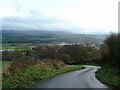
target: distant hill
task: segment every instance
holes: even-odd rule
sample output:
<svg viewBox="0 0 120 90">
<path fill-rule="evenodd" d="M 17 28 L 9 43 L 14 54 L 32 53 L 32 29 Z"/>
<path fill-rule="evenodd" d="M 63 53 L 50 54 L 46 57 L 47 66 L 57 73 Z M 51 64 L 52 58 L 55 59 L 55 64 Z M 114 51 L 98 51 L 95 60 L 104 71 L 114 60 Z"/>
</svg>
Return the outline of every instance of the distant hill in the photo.
<svg viewBox="0 0 120 90">
<path fill-rule="evenodd" d="M 88 43 L 92 43 L 101 44 L 105 38 L 105 35 L 101 34 L 101 35 L 83 34 L 75 34 L 62 31 L 51 31 L 35 30 L 3 30 L 2 33 L 2 42 L 5 43 L 59 43 L 63 42 L 68 43 L 79 43 L 83 44 Z"/>
</svg>

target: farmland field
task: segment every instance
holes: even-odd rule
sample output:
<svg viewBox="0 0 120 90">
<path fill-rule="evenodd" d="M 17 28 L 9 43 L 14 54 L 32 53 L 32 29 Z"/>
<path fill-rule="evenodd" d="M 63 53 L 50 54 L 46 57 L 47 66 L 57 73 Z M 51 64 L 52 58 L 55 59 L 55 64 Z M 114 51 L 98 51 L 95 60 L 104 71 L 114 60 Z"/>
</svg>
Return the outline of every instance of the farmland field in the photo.
<svg viewBox="0 0 120 90">
<path fill-rule="evenodd" d="M 3 46 L 2 49 L 29 49 L 35 47 L 33 46 Z"/>
</svg>

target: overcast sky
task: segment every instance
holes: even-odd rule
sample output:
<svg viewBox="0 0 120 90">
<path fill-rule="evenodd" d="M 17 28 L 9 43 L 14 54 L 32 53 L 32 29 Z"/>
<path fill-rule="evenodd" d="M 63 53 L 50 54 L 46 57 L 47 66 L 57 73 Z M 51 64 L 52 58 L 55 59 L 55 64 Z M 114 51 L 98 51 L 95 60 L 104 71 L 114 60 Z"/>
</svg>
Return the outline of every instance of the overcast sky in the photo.
<svg viewBox="0 0 120 90">
<path fill-rule="evenodd" d="M 0 18 L 2 21 L 2 29 L 6 29 L 19 30 L 17 29 L 26 30 L 57 30 L 68 31 L 78 33 L 96 33 L 117 32 L 118 28 L 118 1 L 120 0 L 2 0 L 4 1 L 1 0 L 0 7 Z"/>
</svg>

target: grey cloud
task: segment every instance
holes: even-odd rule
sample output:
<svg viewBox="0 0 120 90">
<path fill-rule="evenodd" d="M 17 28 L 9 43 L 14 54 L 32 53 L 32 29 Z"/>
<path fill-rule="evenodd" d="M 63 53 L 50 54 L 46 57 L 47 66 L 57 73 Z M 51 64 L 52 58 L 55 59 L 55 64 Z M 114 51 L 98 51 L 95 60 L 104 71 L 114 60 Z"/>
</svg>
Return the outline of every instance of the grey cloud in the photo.
<svg viewBox="0 0 120 90">
<path fill-rule="evenodd" d="M 44 17 L 40 18 L 42 17 L 37 17 L 37 18 L 33 16 L 34 17 L 21 18 L 23 17 L 18 17 L 12 16 L 14 17 L 9 17 L 3 18 L 3 22 L 6 23 L 6 22 L 19 23 L 24 23 L 28 24 L 33 23 L 66 23 L 67 21 L 61 19 L 55 18 L 50 18 L 46 17 L 42 18 Z"/>
<path fill-rule="evenodd" d="M 69 22 L 64 20 L 58 19 L 60 18 L 55 18 L 41 17 L 35 17 L 34 15 L 30 17 L 25 17 L 27 18 L 23 17 L 19 17 L 17 16 L 7 17 L 3 18 L 2 22 L 3 21 L 2 25 L 3 23 L 3 29 L 21 29 L 19 28 L 23 29 L 25 28 L 28 29 L 45 29 L 49 30 L 54 29 L 58 29 L 62 27 L 59 27 L 59 24 L 64 24 L 68 23 L 69 25 Z M 58 24 L 58 26 L 55 25 Z"/>
</svg>

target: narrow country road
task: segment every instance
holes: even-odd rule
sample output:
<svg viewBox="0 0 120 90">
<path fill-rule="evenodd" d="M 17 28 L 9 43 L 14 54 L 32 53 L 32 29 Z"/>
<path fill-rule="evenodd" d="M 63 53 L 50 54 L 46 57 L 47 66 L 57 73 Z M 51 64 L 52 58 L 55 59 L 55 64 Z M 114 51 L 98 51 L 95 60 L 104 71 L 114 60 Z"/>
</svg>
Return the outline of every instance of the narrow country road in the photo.
<svg viewBox="0 0 120 90">
<path fill-rule="evenodd" d="M 83 65 L 87 68 L 81 70 L 75 71 L 70 72 L 59 75 L 48 80 L 43 82 L 38 83 L 32 86 L 31 88 L 108 88 L 107 86 L 103 84 L 99 81 L 97 80 L 95 76 L 95 72 L 97 71 L 99 67 L 95 66 L 87 65 Z"/>
</svg>

